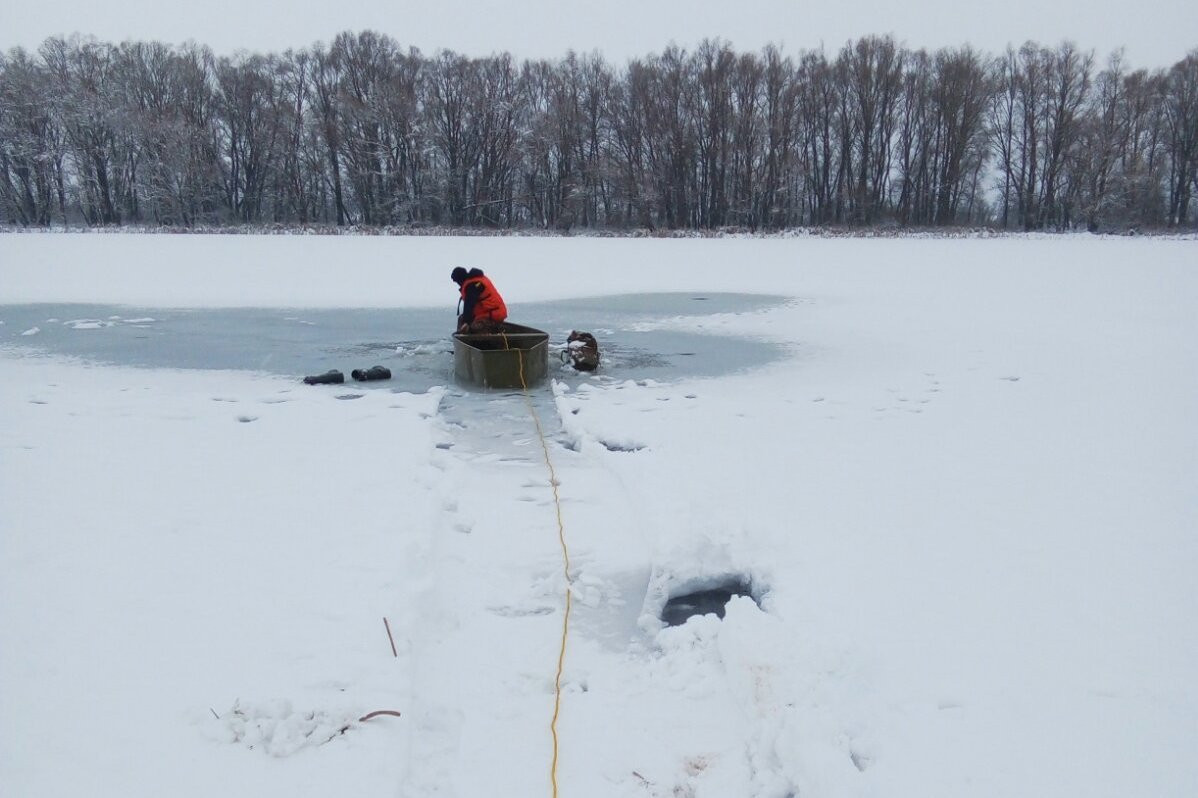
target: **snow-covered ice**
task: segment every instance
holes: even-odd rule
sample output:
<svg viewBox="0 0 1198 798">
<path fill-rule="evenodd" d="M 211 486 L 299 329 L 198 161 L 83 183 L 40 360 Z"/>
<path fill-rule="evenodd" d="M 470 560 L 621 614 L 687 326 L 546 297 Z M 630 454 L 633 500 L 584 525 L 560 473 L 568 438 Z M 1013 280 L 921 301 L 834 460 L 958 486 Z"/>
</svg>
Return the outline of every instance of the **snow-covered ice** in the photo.
<svg viewBox="0 0 1198 798">
<path fill-rule="evenodd" d="M 606 239 L 0 235 L 0 783 L 6 796 L 550 796 L 555 681 L 568 590 L 571 608 L 561 683 L 557 780 L 561 797 L 1076 796 L 1198 795 L 1198 444 L 1198 245 L 1192 240 L 1095 238 L 618 240 Z M 479 265 L 493 277 L 519 321 L 537 326 L 540 303 L 593 320 L 607 301 L 645 305 L 590 330 L 614 352 L 632 335 L 698 335 L 773 351 L 743 370 L 652 376 L 615 357 L 589 377 L 561 371 L 529 393 L 467 390 L 431 367 L 404 384 L 306 386 L 274 361 L 204 360 L 203 323 L 179 343 L 179 367 L 122 365 L 69 353 L 87 336 L 160 334 L 179 310 L 216 314 L 271 307 L 292 331 L 321 326 L 330 310 L 453 310 L 452 266 Z M 670 627 L 661 618 L 670 597 L 731 583 L 746 588 L 724 610 Z M 661 291 L 780 297 L 707 312 L 653 313 Z M 395 336 L 376 352 L 394 369 L 450 356 L 437 343 Z M 40 336 L 25 325 L 31 305 L 53 305 L 64 322 L 35 316 Z M 265 344 L 222 330 L 247 351 Z"/>
</svg>

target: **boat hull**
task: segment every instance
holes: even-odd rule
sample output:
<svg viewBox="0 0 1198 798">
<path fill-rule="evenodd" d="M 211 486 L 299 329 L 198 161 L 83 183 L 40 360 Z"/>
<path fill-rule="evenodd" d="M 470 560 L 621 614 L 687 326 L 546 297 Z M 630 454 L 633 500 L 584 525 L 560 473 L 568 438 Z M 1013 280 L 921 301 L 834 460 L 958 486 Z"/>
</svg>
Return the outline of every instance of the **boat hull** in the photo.
<svg viewBox="0 0 1198 798">
<path fill-rule="evenodd" d="M 529 387 L 544 379 L 548 372 L 548 334 L 534 328 L 505 322 L 501 334 L 454 333 L 455 375 L 459 381 L 487 388 L 516 388 Z"/>
</svg>

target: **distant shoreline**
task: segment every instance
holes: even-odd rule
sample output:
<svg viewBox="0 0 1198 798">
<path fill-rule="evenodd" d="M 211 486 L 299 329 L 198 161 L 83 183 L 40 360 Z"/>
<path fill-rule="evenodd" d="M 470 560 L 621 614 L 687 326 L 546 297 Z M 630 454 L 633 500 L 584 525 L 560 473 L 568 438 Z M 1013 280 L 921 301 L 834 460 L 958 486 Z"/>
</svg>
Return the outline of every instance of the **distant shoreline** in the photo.
<svg viewBox="0 0 1198 798">
<path fill-rule="evenodd" d="M 529 228 L 491 229 L 424 226 L 247 225 L 182 227 L 138 225 L 97 227 L 82 225 L 41 227 L 12 225 L 0 225 L 0 234 L 190 235 L 301 236 L 454 237 L 496 238 L 707 239 L 748 238 L 773 239 L 804 238 L 956 239 L 1021 238 L 1054 238 L 1071 236 L 1124 238 L 1143 237 L 1162 239 L 1198 240 L 1198 232 L 1166 229 L 1136 229 L 1089 232 L 1083 229 L 1055 231 L 1051 230 L 1024 231 L 985 227 L 925 228 L 905 228 L 881 226 L 865 227 L 803 227 L 784 230 L 754 231 L 741 228 L 706 230 L 661 230 L 641 229 L 619 230 L 584 229 L 575 231 L 540 230 Z"/>
</svg>

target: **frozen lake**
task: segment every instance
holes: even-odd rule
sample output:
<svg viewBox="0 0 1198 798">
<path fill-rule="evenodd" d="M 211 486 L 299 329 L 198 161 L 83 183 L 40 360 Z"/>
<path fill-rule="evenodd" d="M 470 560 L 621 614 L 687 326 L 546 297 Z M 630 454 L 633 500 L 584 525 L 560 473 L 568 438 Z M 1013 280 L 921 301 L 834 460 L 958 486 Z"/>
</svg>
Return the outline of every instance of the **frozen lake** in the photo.
<svg viewBox="0 0 1198 798">
<path fill-rule="evenodd" d="M 0 338 L 5 345 L 34 352 L 77 357 L 96 362 L 137 367 L 257 371 L 299 377 L 337 368 L 344 373 L 378 364 L 391 369 L 393 380 L 361 386 L 418 392 L 453 381 L 452 332 L 454 308 L 246 308 L 176 309 L 93 304 L 0 305 Z M 785 298 L 759 294 L 707 293 L 652 293 L 513 305 L 513 320 L 550 332 L 550 374 L 564 378 L 574 376 L 573 369 L 560 363 L 559 355 L 571 328 L 595 333 L 604 356 L 599 375 L 636 380 L 719 376 L 760 366 L 784 356 L 784 347 L 760 340 L 661 328 L 661 320 L 759 312 L 785 303 Z"/>
<path fill-rule="evenodd" d="M 1198 448 L 1198 260 L 1193 240 L 1106 237 L 657 239 L 84 235 L 0 235 L 0 780 L 6 795 L 123 798 L 547 795 L 552 756 L 551 713 L 560 707 L 561 794 L 574 798 L 677 796 L 1068 796 L 1190 798 L 1198 794 L 1198 582 Z M 571 327 L 595 332 L 608 356 L 597 378 L 560 365 L 531 396 L 454 386 L 449 351 L 456 296 L 448 277 L 454 265 L 482 265 L 511 302 L 513 320 L 547 330 L 559 348 Z M 306 387 L 302 375 L 380 364 L 397 373 L 391 382 Z"/>
</svg>

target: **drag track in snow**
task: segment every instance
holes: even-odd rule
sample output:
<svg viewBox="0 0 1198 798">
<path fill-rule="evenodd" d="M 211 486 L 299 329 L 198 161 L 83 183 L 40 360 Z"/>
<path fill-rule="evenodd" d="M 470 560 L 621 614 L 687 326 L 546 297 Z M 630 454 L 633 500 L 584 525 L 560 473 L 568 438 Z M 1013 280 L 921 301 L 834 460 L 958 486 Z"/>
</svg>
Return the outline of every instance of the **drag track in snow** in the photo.
<svg viewBox="0 0 1198 798">
<path fill-rule="evenodd" d="M 535 792 L 546 774 L 504 767 L 529 755 L 528 742 L 541 736 L 553 703 L 552 669 L 566 589 L 574 598 L 562 692 L 565 698 L 563 769 L 577 783 L 582 760 L 590 762 L 583 780 L 607 795 L 687 794 L 706 778 L 754 784 L 756 790 L 774 791 L 789 783 L 773 750 L 781 737 L 830 722 L 818 712 L 799 714 L 795 703 L 804 688 L 780 678 L 775 659 L 787 633 L 750 599 L 733 599 L 727 610 L 727 633 L 713 614 L 668 632 L 660 615 L 670 595 L 731 577 L 766 586 L 764 562 L 755 566 L 734 538 L 676 539 L 671 529 L 653 529 L 655 498 L 640 491 L 625 466 L 654 456 L 651 445 L 613 445 L 587 423 L 595 399 L 654 390 L 652 385 L 591 380 L 575 391 L 563 383 L 533 391 L 530 403 L 518 392 L 478 394 L 450 390 L 442 397 L 436 421 L 441 431 L 432 463 L 445 477 L 439 480 L 438 523 L 413 561 L 439 563 L 447 572 L 423 574 L 429 592 L 404 627 L 418 630 L 409 704 L 413 712 L 412 773 L 404 794 L 421 795 L 451 783 L 458 794 Z M 569 585 L 562 574 L 548 472 L 530 411 L 537 414 L 556 474 L 571 565 Z M 601 764 L 636 761 L 637 751 L 678 746 L 681 771 L 661 770 L 649 759 L 625 767 Z M 868 758 L 862 743 L 827 741 L 839 749 L 842 773 L 858 773 Z M 633 727 L 578 747 L 580 728 L 603 729 L 629 715 L 642 717 Z M 696 402 L 659 385 L 650 405 L 633 412 L 659 412 L 669 401 Z M 645 701 L 653 702 L 652 720 L 643 719 Z M 726 649 L 728 636 L 743 638 Z"/>
</svg>

